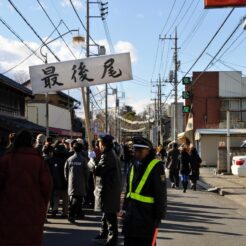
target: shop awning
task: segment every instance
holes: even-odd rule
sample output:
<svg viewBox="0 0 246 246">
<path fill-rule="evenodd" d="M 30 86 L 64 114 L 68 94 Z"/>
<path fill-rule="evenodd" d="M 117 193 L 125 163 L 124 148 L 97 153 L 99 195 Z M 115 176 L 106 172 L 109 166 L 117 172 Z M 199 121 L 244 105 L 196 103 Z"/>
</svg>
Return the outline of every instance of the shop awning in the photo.
<svg viewBox="0 0 246 246">
<path fill-rule="evenodd" d="M 51 131 L 60 136 L 64 136 L 77 137 L 81 138 L 82 137 L 82 133 L 80 132 L 76 132 L 63 129 L 56 128 L 50 127 L 49 126 L 50 131 Z"/>
</svg>

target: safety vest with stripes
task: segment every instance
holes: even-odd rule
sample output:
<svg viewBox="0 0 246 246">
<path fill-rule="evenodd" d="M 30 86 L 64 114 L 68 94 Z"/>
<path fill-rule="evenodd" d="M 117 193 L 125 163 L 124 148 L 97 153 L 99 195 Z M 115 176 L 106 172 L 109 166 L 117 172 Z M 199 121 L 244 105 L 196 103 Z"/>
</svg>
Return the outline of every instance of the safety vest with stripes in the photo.
<svg viewBox="0 0 246 246">
<path fill-rule="evenodd" d="M 129 191 L 127 195 L 127 198 L 131 198 L 131 199 L 139 201 L 145 203 L 153 204 L 154 202 L 154 198 L 149 196 L 144 196 L 140 194 L 142 190 L 142 189 L 146 182 L 152 170 L 158 162 L 160 162 L 161 161 L 157 159 L 153 159 L 148 165 L 137 187 L 134 193 L 132 190 L 132 186 L 134 175 L 134 166 L 132 166 L 129 179 Z"/>
</svg>

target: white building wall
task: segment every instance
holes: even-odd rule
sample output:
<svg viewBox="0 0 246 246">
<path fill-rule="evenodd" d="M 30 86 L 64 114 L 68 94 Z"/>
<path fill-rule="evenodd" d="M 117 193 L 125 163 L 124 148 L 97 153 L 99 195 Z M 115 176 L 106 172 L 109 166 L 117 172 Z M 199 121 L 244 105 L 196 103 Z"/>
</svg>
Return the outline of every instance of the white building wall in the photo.
<svg viewBox="0 0 246 246">
<path fill-rule="evenodd" d="M 71 118 L 69 110 L 65 109 L 52 105 L 49 104 L 49 127 L 52 127 L 67 130 L 71 130 Z M 29 103 L 27 107 L 27 116 L 28 120 L 37 124 L 45 127 L 46 125 L 46 116 L 45 118 L 46 112 L 46 108 L 44 103 Z"/>
<path fill-rule="evenodd" d="M 183 108 L 183 103 L 178 103 L 178 132 L 177 132 L 178 134 L 183 132 L 184 130 L 184 125 Z M 174 136 L 174 108 L 175 110 L 174 106 L 174 102 L 173 104 L 172 102 L 170 110 L 171 112 L 170 111 L 171 119 L 171 137 L 173 140 Z"/>
<path fill-rule="evenodd" d="M 242 78 L 242 72 L 236 71 L 222 71 L 224 72 L 219 72 L 219 97 L 230 97 L 228 98 L 237 97 L 245 97 L 246 95 L 246 78 Z"/>
</svg>

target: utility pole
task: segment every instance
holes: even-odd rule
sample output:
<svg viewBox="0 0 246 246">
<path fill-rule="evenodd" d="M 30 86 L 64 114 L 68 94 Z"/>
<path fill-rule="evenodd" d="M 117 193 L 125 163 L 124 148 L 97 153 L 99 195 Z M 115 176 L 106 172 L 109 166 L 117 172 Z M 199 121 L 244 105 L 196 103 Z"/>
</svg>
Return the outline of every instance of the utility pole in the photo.
<svg viewBox="0 0 246 246">
<path fill-rule="evenodd" d="M 178 43 L 177 30 L 177 26 L 175 29 L 175 36 L 173 37 L 170 36 L 168 39 L 167 37 L 161 38 L 160 36 L 160 40 L 174 40 L 174 76 L 173 80 L 174 92 L 174 116 L 173 135 L 173 140 L 176 141 L 177 141 L 178 129 L 178 72 L 180 64 L 180 62 L 178 59 Z"/>
<path fill-rule="evenodd" d="M 86 34 L 86 57 L 88 58 L 90 55 L 90 4 L 89 0 L 87 0 L 86 10 L 87 14 L 86 19 L 86 31 L 87 29 Z M 91 118 L 90 115 L 90 87 L 87 87 L 86 90 L 86 96 L 87 106 L 87 110 L 89 113 L 89 122 Z"/>
<path fill-rule="evenodd" d="M 178 55 L 177 38 L 177 26 L 175 29 L 175 39 L 174 56 L 174 62 L 175 66 L 174 73 L 174 86 L 175 100 L 174 104 L 175 104 L 174 124 L 174 139 L 175 143 L 177 141 L 178 127 L 178 93 L 178 73 L 177 75 L 179 65 L 178 64 Z"/>
<path fill-rule="evenodd" d="M 163 133 L 162 118 L 162 83 L 160 75 L 159 76 L 159 120 L 160 132 L 159 136 L 160 140 L 160 144 L 163 145 Z"/>
<path fill-rule="evenodd" d="M 156 96 L 154 100 L 155 102 L 155 119 L 156 131 L 156 135 L 157 143 L 155 144 L 163 144 L 163 134 L 162 117 L 162 95 L 163 97 L 162 90 L 162 86 L 164 86 L 164 84 L 162 82 L 160 75 L 159 74 L 159 79 L 157 80 L 155 85 L 153 85 L 153 87 L 157 87 L 156 94 Z"/>
<path fill-rule="evenodd" d="M 118 112 L 117 114 L 118 102 L 119 104 L 118 99 L 118 90 L 117 88 L 115 89 L 114 90 L 113 94 L 115 94 L 115 132 L 114 130 L 115 134 L 114 133 L 116 141 L 118 137 L 117 135 L 119 134 L 117 134 L 118 132 L 118 116 L 117 118 L 118 114 L 117 116 Z"/>
<path fill-rule="evenodd" d="M 108 86 L 106 82 L 105 87 L 105 133 L 108 133 Z"/>
</svg>

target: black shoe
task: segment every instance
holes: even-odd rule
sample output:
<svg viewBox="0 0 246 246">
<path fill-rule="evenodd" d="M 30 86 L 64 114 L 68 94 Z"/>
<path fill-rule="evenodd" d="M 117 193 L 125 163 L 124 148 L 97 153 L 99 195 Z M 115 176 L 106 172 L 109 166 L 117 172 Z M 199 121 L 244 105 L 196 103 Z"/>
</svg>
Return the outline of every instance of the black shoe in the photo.
<svg viewBox="0 0 246 246">
<path fill-rule="evenodd" d="M 107 235 L 106 235 L 102 233 L 100 233 L 100 234 L 96 236 L 93 240 L 94 241 L 108 240 L 107 239 Z"/>
<path fill-rule="evenodd" d="M 107 241 L 104 245 L 105 246 L 117 246 L 117 240 L 111 241 L 113 240 L 111 240 Z"/>
<path fill-rule="evenodd" d="M 61 214 L 61 218 L 63 219 L 67 218 L 67 215 L 65 214 Z"/>
<path fill-rule="evenodd" d="M 71 223 L 75 223 L 75 219 L 70 217 L 69 216 L 68 221 Z"/>
<path fill-rule="evenodd" d="M 175 188 L 175 184 L 172 184 L 171 188 Z"/>
<path fill-rule="evenodd" d="M 51 214 L 51 217 L 55 218 L 57 216 L 58 212 L 57 210 L 53 210 Z"/>
</svg>

